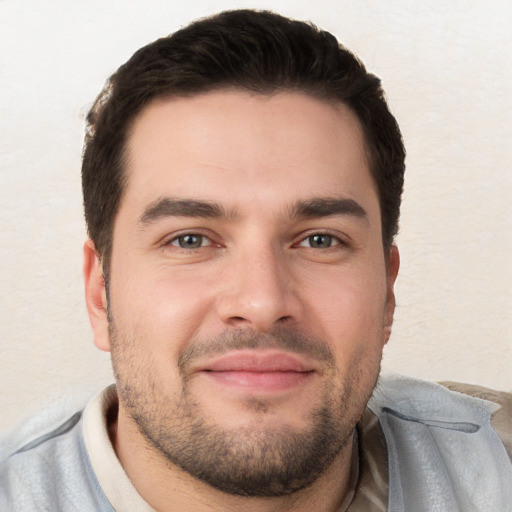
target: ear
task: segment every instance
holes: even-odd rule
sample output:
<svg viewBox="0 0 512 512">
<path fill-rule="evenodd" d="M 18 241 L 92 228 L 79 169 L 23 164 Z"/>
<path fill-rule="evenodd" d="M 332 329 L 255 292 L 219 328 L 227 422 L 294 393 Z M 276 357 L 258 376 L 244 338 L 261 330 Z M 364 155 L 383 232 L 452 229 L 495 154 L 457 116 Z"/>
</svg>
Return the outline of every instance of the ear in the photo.
<svg viewBox="0 0 512 512">
<path fill-rule="evenodd" d="M 83 252 L 84 250 L 83 270 L 85 289 L 85 295 L 89 318 L 94 334 L 94 342 L 97 348 L 106 351 L 110 351 L 110 345 L 107 310 L 107 298 L 104 278 L 100 260 L 94 244 L 91 240 L 87 240 L 84 244 Z"/>
<path fill-rule="evenodd" d="M 384 315 L 385 344 L 389 339 L 391 332 L 395 308 L 395 301 L 394 286 L 398 273 L 400 265 L 400 257 L 398 249 L 396 245 L 392 245 L 389 250 L 389 254 L 387 255 L 386 268 L 386 280 L 387 292 Z"/>
</svg>

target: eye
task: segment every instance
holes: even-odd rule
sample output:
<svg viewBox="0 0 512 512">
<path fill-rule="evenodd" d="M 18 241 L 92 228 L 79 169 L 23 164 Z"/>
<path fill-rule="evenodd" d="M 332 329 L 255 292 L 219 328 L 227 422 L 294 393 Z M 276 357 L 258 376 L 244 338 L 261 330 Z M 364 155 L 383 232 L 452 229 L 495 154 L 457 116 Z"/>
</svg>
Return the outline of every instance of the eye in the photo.
<svg viewBox="0 0 512 512">
<path fill-rule="evenodd" d="M 188 233 L 177 237 L 171 240 L 168 245 L 170 245 L 184 249 L 195 249 L 206 246 L 211 244 L 211 242 L 206 236 L 192 233 Z"/>
<path fill-rule="evenodd" d="M 336 245 L 340 245 L 340 241 L 338 238 L 328 234 L 323 233 L 317 233 L 309 236 L 302 240 L 299 246 L 312 248 L 317 249 L 326 249 Z"/>
</svg>

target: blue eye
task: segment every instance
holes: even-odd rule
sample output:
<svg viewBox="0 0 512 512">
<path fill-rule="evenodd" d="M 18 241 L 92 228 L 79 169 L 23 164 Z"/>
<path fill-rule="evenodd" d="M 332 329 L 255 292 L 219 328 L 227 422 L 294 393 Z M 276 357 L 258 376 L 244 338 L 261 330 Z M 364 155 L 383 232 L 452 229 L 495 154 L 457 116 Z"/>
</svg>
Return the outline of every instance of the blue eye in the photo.
<svg viewBox="0 0 512 512">
<path fill-rule="evenodd" d="M 195 249 L 199 248 L 203 246 L 207 240 L 207 238 L 201 235 L 195 234 L 186 234 L 176 238 L 171 241 L 171 245 L 177 246 L 184 249 Z"/>
</svg>

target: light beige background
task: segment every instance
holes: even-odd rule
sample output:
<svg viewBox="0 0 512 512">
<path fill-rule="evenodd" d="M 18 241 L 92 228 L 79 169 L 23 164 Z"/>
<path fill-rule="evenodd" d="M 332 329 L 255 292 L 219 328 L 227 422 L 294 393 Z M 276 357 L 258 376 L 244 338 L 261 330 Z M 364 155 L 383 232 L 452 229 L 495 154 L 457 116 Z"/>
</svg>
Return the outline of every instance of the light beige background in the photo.
<svg viewBox="0 0 512 512">
<path fill-rule="evenodd" d="M 511 261 L 512 245 L 512 139 L 512 0 L 374 0 L 263 1 L 75 0 L 0 0 L 0 404 L 0 431 L 5 431 L 50 401 L 58 400 L 69 405 L 81 401 L 112 379 L 108 355 L 94 349 L 83 301 L 81 274 L 81 247 L 84 237 L 79 176 L 83 117 L 105 79 L 141 45 L 175 30 L 192 19 L 226 8 L 241 7 L 269 8 L 294 17 L 311 20 L 335 33 L 343 43 L 360 55 L 370 69 L 382 77 L 393 110 L 401 125 L 408 150 L 408 166 L 399 244 L 403 266 L 397 287 L 398 303 L 394 333 L 385 354 L 384 368 L 429 378 L 464 380 L 504 389 L 512 389 L 512 268 Z"/>
</svg>

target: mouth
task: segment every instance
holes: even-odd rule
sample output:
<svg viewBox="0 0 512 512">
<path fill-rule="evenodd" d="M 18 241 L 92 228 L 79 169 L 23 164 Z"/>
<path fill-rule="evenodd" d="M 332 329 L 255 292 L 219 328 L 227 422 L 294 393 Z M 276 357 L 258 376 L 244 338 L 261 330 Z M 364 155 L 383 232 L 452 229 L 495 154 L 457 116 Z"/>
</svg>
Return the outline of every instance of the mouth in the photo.
<svg viewBox="0 0 512 512">
<path fill-rule="evenodd" d="M 279 351 L 252 351 L 232 352 L 209 362 L 199 369 L 200 373 L 214 383 L 232 388 L 238 388 L 244 391 L 267 393 L 283 391 L 299 386 L 309 380 L 315 372 L 313 365 L 292 354 Z"/>
</svg>

